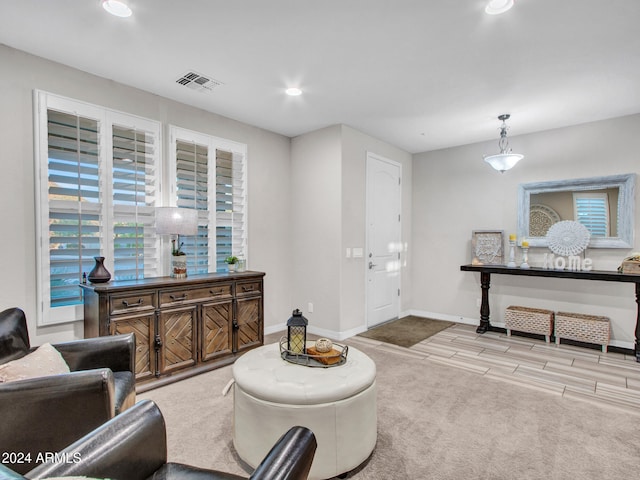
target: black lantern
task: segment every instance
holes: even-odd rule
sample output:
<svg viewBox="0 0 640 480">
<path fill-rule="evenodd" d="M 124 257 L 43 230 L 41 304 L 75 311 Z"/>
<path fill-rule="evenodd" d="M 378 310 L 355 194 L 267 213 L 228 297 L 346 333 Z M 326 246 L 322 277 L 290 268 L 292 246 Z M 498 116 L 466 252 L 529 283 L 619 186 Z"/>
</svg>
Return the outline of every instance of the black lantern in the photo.
<svg viewBox="0 0 640 480">
<path fill-rule="evenodd" d="M 299 309 L 295 309 L 292 313 L 292 317 L 289 318 L 287 322 L 287 350 L 292 353 L 297 354 L 302 354 L 306 353 L 306 329 L 308 322 Z"/>
</svg>

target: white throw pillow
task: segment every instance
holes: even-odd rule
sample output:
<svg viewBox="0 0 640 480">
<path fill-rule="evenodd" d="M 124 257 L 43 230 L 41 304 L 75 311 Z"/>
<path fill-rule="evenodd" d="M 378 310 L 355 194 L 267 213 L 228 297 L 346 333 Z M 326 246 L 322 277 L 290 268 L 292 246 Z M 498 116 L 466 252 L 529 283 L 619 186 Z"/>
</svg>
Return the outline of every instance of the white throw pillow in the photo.
<svg viewBox="0 0 640 480">
<path fill-rule="evenodd" d="M 33 352 L 19 359 L 0 365 L 0 383 L 21 380 L 38 377 L 69 373 L 69 368 L 62 356 L 50 343 L 45 343 Z"/>
</svg>

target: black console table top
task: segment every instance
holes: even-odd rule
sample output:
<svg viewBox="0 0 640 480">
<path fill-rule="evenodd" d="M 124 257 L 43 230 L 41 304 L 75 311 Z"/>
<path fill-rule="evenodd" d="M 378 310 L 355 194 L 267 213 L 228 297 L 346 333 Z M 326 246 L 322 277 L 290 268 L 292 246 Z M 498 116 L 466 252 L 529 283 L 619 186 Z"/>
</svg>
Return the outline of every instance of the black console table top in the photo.
<svg viewBox="0 0 640 480">
<path fill-rule="evenodd" d="M 594 270 L 586 271 L 558 270 L 532 267 L 524 269 L 517 267 L 514 268 L 501 265 L 473 265 L 469 264 L 460 266 L 461 271 L 472 271 L 511 275 L 533 276 L 544 277 L 568 278 L 588 280 L 609 281 L 619 282 L 640 283 L 640 275 L 626 274 L 620 273 L 616 271 Z"/>
<path fill-rule="evenodd" d="M 475 265 L 470 264 L 460 266 L 461 271 L 479 272 L 481 276 L 481 285 L 482 295 L 480 311 L 480 324 L 475 332 L 482 334 L 491 328 L 489 317 L 489 299 L 488 294 L 490 286 L 490 274 L 497 274 L 542 277 L 564 278 L 584 280 L 635 283 L 635 288 L 637 311 L 635 334 L 635 352 L 636 360 L 640 363 L 640 275 L 625 274 L 614 271 L 593 270 L 587 271 L 559 270 L 532 267 L 527 269 L 509 267 L 501 265 Z"/>
</svg>

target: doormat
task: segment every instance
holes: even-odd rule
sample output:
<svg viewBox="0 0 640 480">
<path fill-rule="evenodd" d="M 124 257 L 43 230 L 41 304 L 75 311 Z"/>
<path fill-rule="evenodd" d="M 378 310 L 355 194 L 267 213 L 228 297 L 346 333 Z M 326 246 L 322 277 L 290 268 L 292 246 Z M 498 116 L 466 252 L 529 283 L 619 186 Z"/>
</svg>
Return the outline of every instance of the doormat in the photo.
<svg viewBox="0 0 640 480">
<path fill-rule="evenodd" d="M 408 316 L 380 325 L 357 335 L 359 336 L 404 347 L 410 347 L 431 336 L 445 329 L 454 324 L 454 322 L 444 321 L 412 316 Z"/>
</svg>

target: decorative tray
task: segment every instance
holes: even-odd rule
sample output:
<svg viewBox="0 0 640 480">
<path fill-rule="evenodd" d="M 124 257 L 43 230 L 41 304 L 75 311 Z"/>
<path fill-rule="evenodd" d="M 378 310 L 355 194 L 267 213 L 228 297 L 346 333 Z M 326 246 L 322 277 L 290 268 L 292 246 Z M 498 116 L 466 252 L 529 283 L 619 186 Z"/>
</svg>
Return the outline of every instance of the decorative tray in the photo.
<svg viewBox="0 0 640 480">
<path fill-rule="evenodd" d="M 287 337 L 281 337 L 279 344 L 281 356 L 282 359 L 291 363 L 311 367 L 317 367 L 326 368 L 339 366 L 345 364 L 347 360 L 348 346 L 334 343 L 332 350 L 326 353 L 316 353 L 313 342 L 307 342 L 307 353 L 297 353 L 287 349 Z"/>
</svg>

